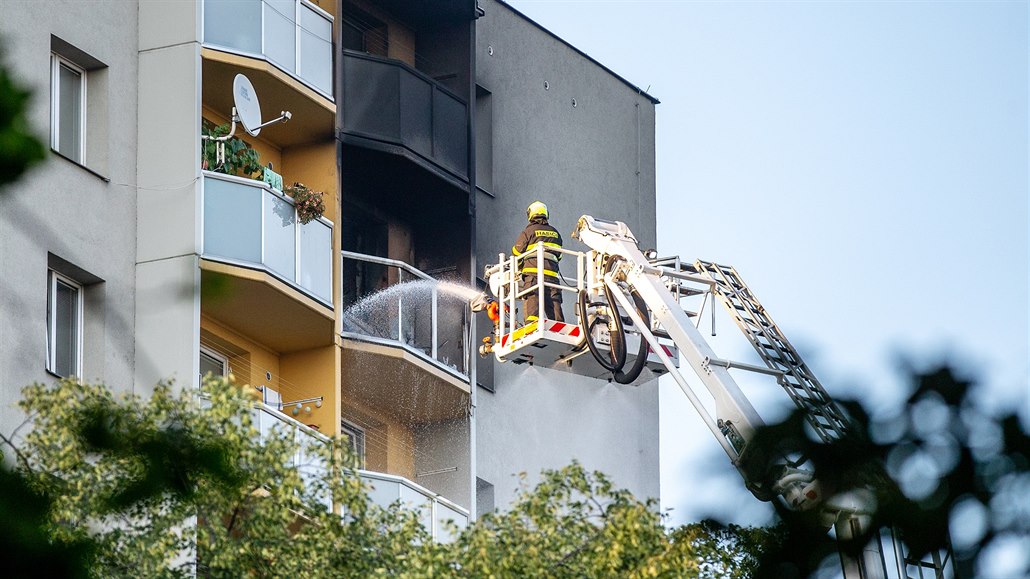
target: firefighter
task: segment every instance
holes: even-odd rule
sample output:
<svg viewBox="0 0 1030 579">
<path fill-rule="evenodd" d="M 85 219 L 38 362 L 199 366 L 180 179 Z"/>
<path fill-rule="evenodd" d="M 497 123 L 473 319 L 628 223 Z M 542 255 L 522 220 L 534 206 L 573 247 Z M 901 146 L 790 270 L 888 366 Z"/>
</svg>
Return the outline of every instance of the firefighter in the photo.
<svg viewBox="0 0 1030 579">
<path fill-rule="evenodd" d="M 529 223 L 518 237 L 512 249 L 512 254 L 517 257 L 526 254 L 521 263 L 521 271 L 522 291 L 536 284 L 538 280 L 558 284 L 558 262 L 563 255 L 554 249 L 562 249 L 562 239 L 560 233 L 548 223 L 548 210 L 545 204 L 537 200 L 528 206 L 527 213 Z M 564 321 L 561 305 L 563 292 L 557 287 L 544 287 L 544 317 L 558 321 Z M 537 320 L 539 312 L 539 290 L 535 289 L 528 295 L 524 296 L 525 304 L 525 321 L 529 323 Z M 541 244 L 544 249 L 544 262 L 541 267 L 537 262 L 537 249 Z"/>
</svg>

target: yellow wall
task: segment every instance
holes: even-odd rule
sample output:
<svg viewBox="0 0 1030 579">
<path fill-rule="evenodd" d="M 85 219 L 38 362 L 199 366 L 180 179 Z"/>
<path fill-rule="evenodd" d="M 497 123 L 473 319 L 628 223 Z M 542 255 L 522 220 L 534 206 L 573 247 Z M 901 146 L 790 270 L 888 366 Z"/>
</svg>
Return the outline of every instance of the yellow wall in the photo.
<svg viewBox="0 0 1030 579">
<path fill-rule="evenodd" d="M 275 171 L 283 175 L 284 185 L 288 185 L 298 181 L 303 183 L 311 189 L 325 193 L 324 199 L 326 207 L 325 217 L 336 224 L 339 207 L 339 182 L 337 171 L 336 144 L 334 140 L 329 142 L 283 148 L 281 155 L 281 163 Z"/>
<path fill-rule="evenodd" d="M 312 4 L 313 4 L 324 11 L 335 17 L 337 12 L 336 7 L 337 3 L 336 0 L 310 0 Z M 334 24 L 335 26 L 335 19 Z"/>
<path fill-rule="evenodd" d="M 340 189 L 340 180 L 337 169 L 337 149 L 335 141 L 327 143 L 290 147 L 283 150 L 283 178 L 286 185 L 299 181 L 314 190 L 323 192 L 326 210 L 323 216 L 334 223 L 333 234 L 333 242 L 334 254 L 342 246 L 339 213 L 341 208 Z M 333 258 L 332 265 L 333 300 L 336 313 L 341 311 L 341 281 L 340 260 Z M 337 315 L 335 329 L 336 335 L 342 330 L 340 316 Z"/>
<path fill-rule="evenodd" d="M 202 314 L 201 319 L 201 345 L 213 349 L 228 358 L 231 372 L 238 385 L 267 386 L 280 391 L 279 375 L 280 371 L 280 361 L 277 353 Z M 271 374 L 271 380 L 267 379 L 266 372 Z"/>
<path fill-rule="evenodd" d="M 374 410 L 356 400 L 347 399 L 342 402 L 342 418 L 362 428 L 365 432 L 366 459 L 365 468 L 368 470 L 401 476 L 415 481 L 414 454 L 415 437 L 413 432 L 395 419 Z"/>
<path fill-rule="evenodd" d="M 339 435 L 340 412 L 339 387 L 340 374 L 338 370 L 340 363 L 339 347 L 334 345 L 283 354 L 278 353 L 203 314 L 201 318 L 201 345 L 227 357 L 233 378 L 238 385 L 266 386 L 278 392 L 284 402 L 322 396 L 324 400 L 321 409 L 313 403 L 304 404 L 304 408 L 311 407 L 310 414 L 303 410 L 295 417 L 287 407 L 283 412 L 304 424 L 317 425 L 319 431 L 330 436 Z"/>
<path fill-rule="evenodd" d="M 320 409 L 310 402 L 303 407 L 312 409 L 310 413 L 302 411 L 294 417 L 302 423 L 314 426 L 322 433 L 331 436 L 339 435 L 340 414 L 339 387 L 340 374 L 338 369 L 340 361 L 339 348 L 335 345 L 280 355 L 280 367 L 284 389 L 289 392 L 282 392 L 285 401 L 324 396 Z M 283 411 L 292 416 L 292 409 L 287 408 Z"/>
</svg>

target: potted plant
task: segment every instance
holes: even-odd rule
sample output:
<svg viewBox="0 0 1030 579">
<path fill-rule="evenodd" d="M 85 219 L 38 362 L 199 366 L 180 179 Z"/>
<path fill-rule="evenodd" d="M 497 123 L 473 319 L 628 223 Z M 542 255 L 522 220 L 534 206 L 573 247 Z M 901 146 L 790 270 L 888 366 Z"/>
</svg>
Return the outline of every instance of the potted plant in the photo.
<svg viewBox="0 0 1030 579">
<path fill-rule="evenodd" d="M 293 198 L 299 219 L 302 224 L 306 224 L 313 220 L 322 216 L 325 210 L 325 206 L 323 198 L 323 192 L 312 190 L 300 182 L 296 182 L 286 188 L 284 192 Z"/>
<path fill-rule="evenodd" d="M 202 133 L 207 139 L 202 140 L 202 169 L 209 170 L 243 177 L 252 178 L 263 169 L 259 162 L 257 151 L 241 139 L 234 137 L 225 142 L 225 158 L 223 163 L 218 163 L 217 156 L 217 143 L 211 139 L 229 134 L 229 125 L 225 124 L 212 128 L 209 122 L 204 121 L 202 128 Z"/>
</svg>

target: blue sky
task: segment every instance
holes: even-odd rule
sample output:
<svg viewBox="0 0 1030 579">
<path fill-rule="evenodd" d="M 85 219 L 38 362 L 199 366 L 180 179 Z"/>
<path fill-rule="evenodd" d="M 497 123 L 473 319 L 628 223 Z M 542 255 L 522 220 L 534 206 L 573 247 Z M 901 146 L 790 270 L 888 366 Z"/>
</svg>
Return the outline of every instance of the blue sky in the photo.
<svg viewBox="0 0 1030 579">
<path fill-rule="evenodd" d="M 1028 15 L 1026 2 L 749 2 L 509 0 L 514 7 L 663 101 L 657 108 L 658 241 L 660 253 L 712 260 L 736 267 L 833 396 L 861 398 L 877 408 L 895 403 L 905 394 L 898 367 L 902 358 L 920 367 L 947 357 L 983 381 L 982 400 L 997 408 L 1017 408 L 1030 419 L 1028 348 Z M 694 520 L 708 513 L 730 514 L 742 523 L 761 523 L 769 510 L 743 491 L 738 477 L 672 381 L 662 384 L 662 501 L 676 523 Z M 786 396 L 772 383 L 740 378 L 761 413 L 769 420 L 785 410 Z M 755 361 L 745 342 L 729 340 L 730 321 L 718 321 L 717 351 L 728 358 Z"/>
</svg>

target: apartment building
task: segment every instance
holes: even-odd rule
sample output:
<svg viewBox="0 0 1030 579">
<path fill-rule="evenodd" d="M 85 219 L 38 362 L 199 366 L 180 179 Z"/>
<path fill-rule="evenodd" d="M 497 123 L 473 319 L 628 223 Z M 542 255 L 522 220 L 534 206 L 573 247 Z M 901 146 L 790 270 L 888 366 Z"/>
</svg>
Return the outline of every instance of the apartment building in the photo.
<svg viewBox="0 0 1030 579">
<path fill-rule="evenodd" d="M 515 474 L 562 466 L 574 459 L 605 472 L 639 496 L 658 496 L 658 398 L 656 381 L 626 387 L 566 370 L 505 364 L 475 356 L 476 345 L 489 328 L 437 280 L 475 287 L 485 266 L 509 251 L 531 200 L 544 200 L 563 234 L 585 213 L 626 221 L 646 246 L 655 241 L 654 99 L 500 0 L 313 0 L 154 1 L 103 4 L 14 2 L 0 6 L 0 33 L 8 45 L 7 64 L 36 91 L 31 120 L 43 135 L 49 128 L 53 152 L 46 163 L 0 200 L 2 411 L 0 424 L 6 431 L 20 417 L 14 407 L 21 384 L 73 375 L 144 393 L 161 379 L 196 388 L 203 373 L 225 374 L 261 389 L 265 398 L 255 414 L 263 428 L 282 423 L 304 436 L 344 435 L 361 458 L 374 501 L 404 500 L 421 508 L 428 526 L 449 518 L 460 522 L 511 502 L 518 484 Z M 237 125 L 235 134 L 253 153 L 259 167 L 236 167 L 213 156 L 212 132 L 231 124 L 238 85 L 256 94 L 264 122 L 291 115 L 252 134 Z M 324 194 L 325 212 L 309 222 L 298 213 L 289 186 L 298 182 Z"/>
<path fill-rule="evenodd" d="M 0 425 L 7 434 L 25 419 L 17 407 L 22 386 L 74 375 L 107 382 L 120 391 L 132 390 L 134 374 L 135 260 L 137 188 L 137 11 L 134 3 L 113 4 L 100 13 L 89 3 L 57 1 L 48 3 L 10 2 L 0 3 L 0 58 L 17 81 L 34 93 L 27 118 L 41 141 L 53 151 L 45 162 L 16 183 L 0 190 Z"/>
</svg>

